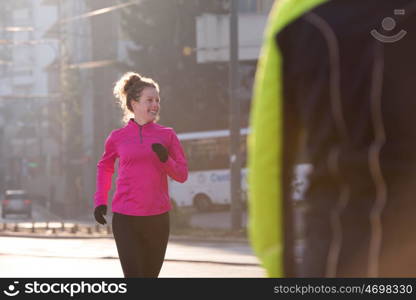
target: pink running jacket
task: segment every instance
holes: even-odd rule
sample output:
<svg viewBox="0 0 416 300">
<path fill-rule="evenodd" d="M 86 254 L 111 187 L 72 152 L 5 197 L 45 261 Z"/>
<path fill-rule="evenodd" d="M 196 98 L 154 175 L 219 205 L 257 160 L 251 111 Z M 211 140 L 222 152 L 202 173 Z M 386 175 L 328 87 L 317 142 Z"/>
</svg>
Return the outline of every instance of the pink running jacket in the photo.
<svg viewBox="0 0 416 300">
<path fill-rule="evenodd" d="M 105 142 L 105 150 L 97 166 L 96 192 L 94 197 L 95 207 L 107 204 L 108 193 L 111 188 L 115 160 L 119 157 L 118 174 L 115 193 L 112 203 L 112 211 L 125 215 L 144 216 L 161 214 L 170 210 L 171 206 L 168 188 L 167 175 L 179 182 L 185 182 L 188 175 L 187 161 L 179 141 L 173 129 L 165 127 L 153 122 L 142 125 L 137 124 L 133 118 L 122 128 L 112 131 Z M 168 149 L 169 157 L 165 163 L 161 162 L 150 146 L 154 143 L 160 143 Z"/>
</svg>

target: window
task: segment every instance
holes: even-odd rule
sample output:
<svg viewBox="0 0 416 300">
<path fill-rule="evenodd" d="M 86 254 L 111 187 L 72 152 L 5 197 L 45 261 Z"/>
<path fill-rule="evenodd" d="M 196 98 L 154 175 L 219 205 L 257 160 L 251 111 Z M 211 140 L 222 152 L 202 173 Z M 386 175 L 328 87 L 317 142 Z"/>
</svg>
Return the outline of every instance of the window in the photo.
<svg viewBox="0 0 416 300">
<path fill-rule="evenodd" d="M 263 14 L 268 14 L 270 11 L 274 2 L 274 0 L 239 0 L 239 12 L 242 13 Z"/>
<path fill-rule="evenodd" d="M 13 72 L 14 76 L 33 76 L 33 73 L 32 69 L 18 69 L 16 68 Z M 30 91 L 31 86 L 24 86 L 20 87 L 17 88 L 29 89 Z"/>
<path fill-rule="evenodd" d="M 212 170 L 221 169 L 228 169 L 230 166 L 230 139 L 229 135 L 223 136 L 219 136 L 211 135 L 213 136 L 188 139 L 182 139 L 181 143 L 184 149 L 189 166 L 190 171 Z M 240 146 L 241 164 L 244 169 L 246 166 L 246 134 L 240 136 Z"/>
</svg>

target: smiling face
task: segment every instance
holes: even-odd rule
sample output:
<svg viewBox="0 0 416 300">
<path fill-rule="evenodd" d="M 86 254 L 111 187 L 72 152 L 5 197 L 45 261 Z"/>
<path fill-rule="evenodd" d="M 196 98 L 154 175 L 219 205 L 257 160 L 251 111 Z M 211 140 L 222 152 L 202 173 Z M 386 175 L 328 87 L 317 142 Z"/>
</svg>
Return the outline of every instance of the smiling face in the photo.
<svg viewBox="0 0 416 300">
<path fill-rule="evenodd" d="M 156 88 L 152 87 L 147 87 L 143 89 L 143 90 L 138 101 L 132 101 L 132 107 L 135 117 L 136 122 L 142 125 L 154 121 L 158 117 L 160 109 L 160 98 L 159 93 Z"/>
</svg>

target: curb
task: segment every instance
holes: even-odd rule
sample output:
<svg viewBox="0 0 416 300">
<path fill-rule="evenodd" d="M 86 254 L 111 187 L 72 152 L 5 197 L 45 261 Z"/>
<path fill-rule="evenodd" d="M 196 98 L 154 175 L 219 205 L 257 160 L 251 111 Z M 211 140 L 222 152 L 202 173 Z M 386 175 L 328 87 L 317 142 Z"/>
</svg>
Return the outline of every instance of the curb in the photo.
<svg viewBox="0 0 416 300">
<path fill-rule="evenodd" d="M 3 223 L 0 227 L 0 236 L 9 237 L 34 238 L 72 239 L 92 239 L 113 238 L 111 225 L 103 226 L 88 222 L 75 222 L 71 221 L 67 222 L 52 221 L 48 222 L 29 222 Z M 200 234 L 192 233 L 192 227 L 190 232 L 176 234 L 171 232 L 169 240 L 174 241 L 205 242 L 232 243 L 250 243 L 246 237 L 236 236 L 225 236 L 223 231 L 217 236 L 214 234 L 211 235 L 198 232 Z M 202 228 L 193 228 L 197 231 Z"/>
<path fill-rule="evenodd" d="M 57 239 L 96 239 L 109 238 L 113 238 L 112 234 L 89 234 L 91 235 L 72 233 L 42 233 L 44 234 L 38 233 L 17 232 L 9 231 L 0 231 L 0 237 L 7 237 L 28 238 Z"/>
<path fill-rule="evenodd" d="M 69 232 L 61 233 L 32 233 L 22 232 L 4 231 L 0 231 L 0 237 L 11 237 L 26 238 L 59 239 L 113 239 L 113 234 L 94 233 L 90 234 L 68 233 Z M 207 242 L 230 243 L 239 243 L 248 244 L 249 242 L 247 239 L 234 237 L 207 237 L 174 235 L 170 234 L 169 241 L 178 241 L 201 242 L 199 243 Z"/>
</svg>

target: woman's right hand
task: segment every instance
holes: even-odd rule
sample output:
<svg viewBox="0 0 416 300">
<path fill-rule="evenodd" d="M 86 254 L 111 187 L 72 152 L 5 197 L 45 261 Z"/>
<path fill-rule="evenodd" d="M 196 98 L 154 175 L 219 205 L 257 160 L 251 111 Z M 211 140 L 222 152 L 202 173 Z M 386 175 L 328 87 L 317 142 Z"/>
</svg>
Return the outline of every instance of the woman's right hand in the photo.
<svg viewBox="0 0 416 300">
<path fill-rule="evenodd" d="M 94 215 L 95 219 L 99 224 L 104 225 L 107 223 L 105 217 L 104 219 L 104 215 L 106 215 L 107 211 L 107 206 L 105 205 L 99 205 L 101 206 L 97 206 L 94 211 Z"/>
</svg>

